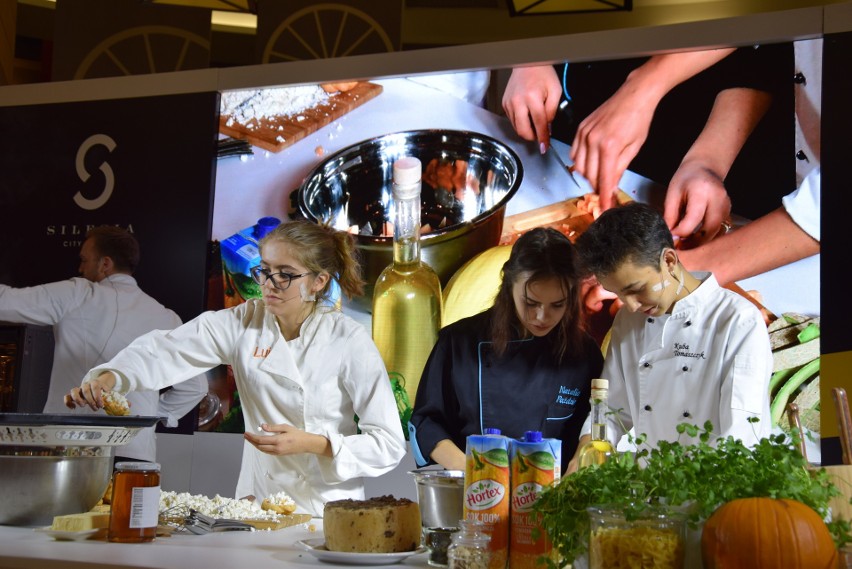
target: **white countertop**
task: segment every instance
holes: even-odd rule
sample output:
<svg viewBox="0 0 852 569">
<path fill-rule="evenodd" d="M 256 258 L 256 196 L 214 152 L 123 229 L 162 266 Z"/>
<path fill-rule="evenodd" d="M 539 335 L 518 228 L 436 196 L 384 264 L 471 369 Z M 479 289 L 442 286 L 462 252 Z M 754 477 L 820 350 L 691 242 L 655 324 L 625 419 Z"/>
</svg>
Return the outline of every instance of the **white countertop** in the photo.
<svg viewBox="0 0 852 569">
<path fill-rule="evenodd" d="M 276 531 L 232 532 L 218 532 L 202 536 L 182 533 L 156 539 L 152 542 L 139 544 L 110 543 L 105 540 L 57 541 L 47 534 L 26 528 L 0 526 L 0 569 L 102 569 L 124 567 L 143 569 L 277 569 L 289 567 L 327 567 L 336 565 L 318 559 L 299 544 L 299 540 L 322 539 L 322 520 L 316 520 L 312 523 L 317 529 L 309 532 L 308 523 Z M 402 567 L 427 567 L 427 553 L 420 553 L 402 561 Z M 360 565 L 367 568 L 379 565 Z"/>
</svg>

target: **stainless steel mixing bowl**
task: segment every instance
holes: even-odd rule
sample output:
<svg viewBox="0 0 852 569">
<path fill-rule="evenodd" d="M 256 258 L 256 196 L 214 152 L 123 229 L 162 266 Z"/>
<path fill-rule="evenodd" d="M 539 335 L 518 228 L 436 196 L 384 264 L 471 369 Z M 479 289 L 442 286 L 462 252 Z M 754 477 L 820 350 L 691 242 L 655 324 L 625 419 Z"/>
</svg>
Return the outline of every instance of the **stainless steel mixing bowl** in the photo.
<svg viewBox="0 0 852 569">
<path fill-rule="evenodd" d="M 54 516 L 85 512 L 91 510 L 104 494 L 111 476 L 114 449 L 131 441 L 142 428 L 151 427 L 159 421 L 159 417 L 135 416 L 115 417 L 83 413 L 78 414 L 0 413 L 0 486 L 4 496 L 0 503 L 0 525 L 29 526 L 43 526 L 52 524 Z"/>
<path fill-rule="evenodd" d="M 299 211 L 310 220 L 328 222 L 339 228 L 356 231 L 365 279 L 371 287 L 382 271 L 392 260 L 392 235 L 381 235 L 383 223 L 393 220 L 392 167 L 395 160 L 404 156 L 420 158 L 423 168 L 421 222 L 430 226 L 432 230 L 421 234 L 421 258 L 435 270 L 444 285 L 459 267 L 478 253 L 499 243 L 502 230 L 506 203 L 517 191 L 522 181 L 523 169 L 518 155 L 506 145 L 491 137 L 474 132 L 436 129 L 400 132 L 384 135 L 355 144 L 327 157 L 308 174 L 298 191 Z"/>
<path fill-rule="evenodd" d="M 112 471 L 112 447 L 12 447 L 0 446 L 0 487 L 5 495 L 0 502 L 0 524 L 18 526 L 50 526 L 54 516 L 90 511 L 97 503 L 107 488 Z"/>
</svg>

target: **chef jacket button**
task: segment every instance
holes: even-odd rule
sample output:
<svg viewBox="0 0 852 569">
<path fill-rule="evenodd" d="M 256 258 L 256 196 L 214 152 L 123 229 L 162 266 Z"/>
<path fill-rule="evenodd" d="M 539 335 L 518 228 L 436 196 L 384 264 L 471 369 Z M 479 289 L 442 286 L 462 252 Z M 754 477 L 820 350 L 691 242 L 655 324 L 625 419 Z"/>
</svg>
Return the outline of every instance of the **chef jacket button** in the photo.
<svg viewBox="0 0 852 569">
<path fill-rule="evenodd" d="M 649 412 L 653 409 L 652 408 L 651 406 L 646 404 L 644 407 L 644 410 Z"/>
<path fill-rule="evenodd" d="M 798 150 L 796 154 L 796 158 L 801 161 L 804 161 L 809 163 L 809 159 L 806 153 L 802 150 Z"/>
<path fill-rule="evenodd" d="M 654 319 L 649 317 L 647 320 L 648 323 L 653 323 L 654 321 Z"/>
<path fill-rule="evenodd" d="M 683 417 L 687 418 L 690 417 L 690 413 L 688 411 L 684 411 L 683 413 Z"/>
<path fill-rule="evenodd" d="M 686 320 L 688 321 L 685 321 L 684 326 L 688 327 L 691 326 L 692 322 L 690 320 Z"/>
<path fill-rule="evenodd" d="M 798 72 L 794 75 L 793 80 L 795 84 L 807 85 L 807 81 L 805 76 L 802 72 Z"/>
<path fill-rule="evenodd" d="M 682 371 L 687 372 L 689 370 L 688 366 L 683 366 Z"/>
<path fill-rule="evenodd" d="M 642 364 L 643 366 L 643 367 L 647 368 L 651 366 L 651 364 L 647 361 Z"/>
</svg>

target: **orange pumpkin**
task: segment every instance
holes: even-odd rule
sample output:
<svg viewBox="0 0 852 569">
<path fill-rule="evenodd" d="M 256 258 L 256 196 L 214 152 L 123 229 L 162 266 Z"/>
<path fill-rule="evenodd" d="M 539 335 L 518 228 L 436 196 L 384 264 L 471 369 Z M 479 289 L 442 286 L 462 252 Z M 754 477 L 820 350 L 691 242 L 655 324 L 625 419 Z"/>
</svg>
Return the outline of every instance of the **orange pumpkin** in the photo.
<svg viewBox="0 0 852 569">
<path fill-rule="evenodd" d="M 706 521 L 702 533 L 701 544 L 702 558 L 705 569 L 804 569 L 834 569 L 837 565 L 837 551 L 828 528 L 818 514 L 808 506 L 795 500 L 756 497 L 732 500 L 718 508 Z"/>
</svg>

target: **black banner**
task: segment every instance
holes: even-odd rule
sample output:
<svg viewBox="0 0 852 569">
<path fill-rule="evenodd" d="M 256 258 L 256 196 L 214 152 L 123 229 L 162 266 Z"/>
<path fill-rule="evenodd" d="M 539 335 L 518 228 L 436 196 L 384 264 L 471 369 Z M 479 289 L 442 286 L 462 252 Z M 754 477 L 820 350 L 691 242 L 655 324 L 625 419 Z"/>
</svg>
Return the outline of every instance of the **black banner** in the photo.
<svg viewBox="0 0 852 569">
<path fill-rule="evenodd" d="M 117 225 L 131 230 L 140 242 L 142 260 L 135 275 L 142 289 L 187 320 L 205 309 L 207 249 L 211 231 L 219 93 L 205 93 L 10 107 L 0 108 L 0 168 L 0 240 L 0 282 L 19 288 L 78 276 L 79 251 L 87 229 L 97 225 Z"/>
</svg>

